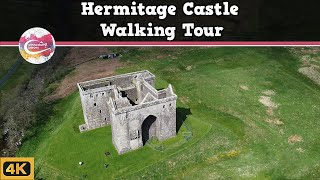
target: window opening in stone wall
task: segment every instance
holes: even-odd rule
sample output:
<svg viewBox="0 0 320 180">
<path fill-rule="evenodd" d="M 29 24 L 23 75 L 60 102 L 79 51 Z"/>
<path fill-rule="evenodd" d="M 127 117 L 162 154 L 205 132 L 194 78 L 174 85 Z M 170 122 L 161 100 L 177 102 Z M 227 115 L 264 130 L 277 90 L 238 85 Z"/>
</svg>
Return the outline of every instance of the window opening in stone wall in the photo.
<svg viewBox="0 0 320 180">
<path fill-rule="evenodd" d="M 135 131 L 131 131 L 130 135 L 130 139 L 133 140 L 140 138 L 140 135 L 139 130 L 133 130 Z"/>
</svg>

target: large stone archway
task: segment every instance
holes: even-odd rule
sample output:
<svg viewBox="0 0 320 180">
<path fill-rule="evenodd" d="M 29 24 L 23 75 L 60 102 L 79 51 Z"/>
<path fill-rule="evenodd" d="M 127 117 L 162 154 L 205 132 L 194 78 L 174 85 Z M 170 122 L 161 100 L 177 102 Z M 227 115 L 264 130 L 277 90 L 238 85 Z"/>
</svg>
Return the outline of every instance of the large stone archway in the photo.
<svg viewBox="0 0 320 180">
<path fill-rule="evenodd" d="M 157 130 L 158 132 L 157 125 L 157 117 L 153 115 L 149 115 L 143 122 L 141 126 L 141 130 L 142 140 L 143 145 L 145 145 L 147 141 L 153 137 L 157 138 Z"/>
</svg>

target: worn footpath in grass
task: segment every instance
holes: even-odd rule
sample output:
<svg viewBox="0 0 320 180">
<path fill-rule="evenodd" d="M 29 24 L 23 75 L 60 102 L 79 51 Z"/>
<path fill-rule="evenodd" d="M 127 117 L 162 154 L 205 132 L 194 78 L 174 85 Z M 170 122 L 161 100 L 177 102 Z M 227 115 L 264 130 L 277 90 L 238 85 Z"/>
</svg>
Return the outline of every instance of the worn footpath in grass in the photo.
<svg viewBox="0 0 320 180">
<path fill-rule="evenodd" d="M 320 114 L 320 88 L 297 71 L 301 62 L 285 48 L 241 48 L 138 48 L 122 54 L 128 66 L 118 70 L 118 73 L 147 69 L 157 76 L 157 88 L 164 88 L 171 82 L 178 97 L 178 107 L 180 107 L 180 118 L 188 117 L 177 137 L 162 143 L 155 142 L 135 151 L 119 156 L 113 147 L 111 141 L 111 128 L 107 127 L 79 134 L 78 125 L 84 122 L 78 92 L 55 104 L 55 110 L 46 126 L 42 127 L 42 133 L 27 140 L 20 151 L 18 156 L 35 156 L 37 169 L 37 177 L 45 177 L 49 179 L 101 179 L 112 178 L 135 179 L 145 178 L 160 179 L 208 179 L 231 178 L 251 178 L 264 179 L 275 178 L 279 179 L 290 178 L 314 178 L 320 176 L 320 143 L 317 139 L 320 135 L 318 118 Z M 186 142 L 184 134 L 188 133 L 190 128 L 193 136 Z M 105 151 L 111 151 L 111 157 L 103 156 Z M 78 165 L 78 161 L 84 161 L 83 167 Z M 105 163 L 109 164 L 109 168 L 103 168 Z"/>
</svg>

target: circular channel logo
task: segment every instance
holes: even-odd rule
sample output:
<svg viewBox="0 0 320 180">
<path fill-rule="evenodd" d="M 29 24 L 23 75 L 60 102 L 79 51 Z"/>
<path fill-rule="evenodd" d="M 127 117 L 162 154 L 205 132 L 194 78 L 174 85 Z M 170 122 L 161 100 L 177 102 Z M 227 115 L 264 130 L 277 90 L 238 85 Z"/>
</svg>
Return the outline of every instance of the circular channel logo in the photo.
<svg viewBox="0 0 320 180">
<path fill-rule="evenodd" d="M 55 50 L 55 41 L 53 37 L 50 32 L 45 29 L 37 27 L 29 29 L 23 33 L 19 41 L 19 50 L 22 57 L 27 61 L 33 64 L 40 64 L 44 63 L 50 59 L 53 55 Z"/>
</svg>

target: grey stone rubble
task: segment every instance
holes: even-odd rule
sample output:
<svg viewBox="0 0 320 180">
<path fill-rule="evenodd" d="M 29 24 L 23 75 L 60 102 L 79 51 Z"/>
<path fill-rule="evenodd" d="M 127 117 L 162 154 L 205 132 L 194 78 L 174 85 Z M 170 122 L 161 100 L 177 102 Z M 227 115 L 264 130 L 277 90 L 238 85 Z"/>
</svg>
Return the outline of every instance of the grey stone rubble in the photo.
<svg viewBox="0 0 320 180">
<path fill-rule="evenodd" d="M 159 91 L 155 89 L 155 76 L 147 70 L 142 71 L 125 74 L 89 81 L 78 83 L 85 122 L 85 124 L 79 126 L 80 132 L 86 131 L 109 125 L 112 127 L 112 141 L 119 154 L 121 154 L 141 147 L 151 138 L 156 138 L 161 141 L 176 136 L 176 102 L 177 96 L 173 91 L 171 84 L 165 89 Z"/>
</svg>

